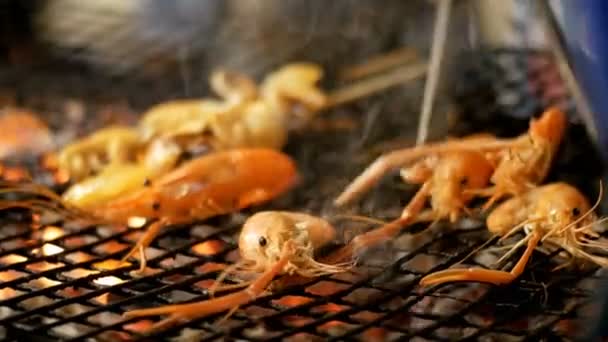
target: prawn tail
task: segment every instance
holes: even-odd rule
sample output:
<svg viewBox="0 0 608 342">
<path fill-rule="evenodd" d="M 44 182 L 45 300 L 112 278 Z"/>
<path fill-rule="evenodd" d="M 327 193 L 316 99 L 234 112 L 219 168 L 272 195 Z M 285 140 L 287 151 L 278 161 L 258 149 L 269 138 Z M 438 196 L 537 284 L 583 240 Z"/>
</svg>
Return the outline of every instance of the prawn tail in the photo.
<svg viewBox="0 0 608 342">
<path fill-rule="evenodd" d="M 561 141 L 564 135 L 568 120 L 567 116 L 563 111 L 556 107 L 551 107 L 544 112 L 541 117 L 537 119 L 533 119 L 530 125 L 530 133 L 535 136 L 541 137 L 550 142 L 556 145 Z"/>
</svg>

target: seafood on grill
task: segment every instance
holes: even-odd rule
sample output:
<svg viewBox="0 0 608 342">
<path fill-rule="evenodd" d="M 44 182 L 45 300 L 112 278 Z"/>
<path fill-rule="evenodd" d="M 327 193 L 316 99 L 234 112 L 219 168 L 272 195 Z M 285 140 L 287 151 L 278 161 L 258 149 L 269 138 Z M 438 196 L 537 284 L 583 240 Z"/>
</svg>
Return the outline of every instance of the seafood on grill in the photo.
<svg viewBox="0 0 608 342">
<path fill-rule="evenodd" d="M 568 253 L 571 259 L 566 263 L 557 267 L 562 268 L 577 259 L 585 259 L 604 267 L 608 266 L 608 258 L 590 253 L 583 249 L 588 247 L 603 251 L 608 251 L 608 242 L 600 240 L 599 234 L 593 230 L 594 226 L 604 220 L 598 218 L 594 211 L 599 204 L 602 196 L 601 189 L 597 203 L 592 207 L 585 196 L 572 185 L 562 182 L 556 182 L 537 187 L 522 195 L 513 197 L 498 205 L 487 218 L 486 223 L 490 232 L 504 239 L 520 231 L 525 231 L 525 236 L 502 259 L 507 258 L 521 246 L 527 244 L 526 250 L 510 272 L 477 268 L 458 268 L 445 270 L 433 273 L 422 278 L 420 282 L 421 286 L 427 286 L 451 282 L 485 282 L 498 285 L 511 283 L 522 274 L 534 250 L 539 243 L 545 243 L 562 248 Z"/>
<path fill-rule="evenodd" d="M 408 225 L 419 222 L 432 222 L 444 219 L 448 219 L 453 222 L 460 218 L 463 212 L 470 215 L 471 211 L 466 207 L 474 197 L 464 191 L 471 189 L 480 189 L 488 185 L 494 168 L 481 151 L 465 151 L 446 153 L 442 155 L 435 155 L 425 158 L 406 169 L 402 169 L 401 175 L 404 180 L 416 184 L 421 184 L 420 188 L 402 212 L 400 225 L 386 225 L 357 236 L 349 244 L 341 249 L 338 254 L 350 255 L 361 249 L 372 246 L 387 240 L 396 235 Z M 431 208 L 424 210 L 427 199 L 430 199 Z"/>
<path fill-rule="evenodd" d="M 422 161 L 411 169 L 402 172 L 406 181 L 410 181 L 409 173 L 429 173 L 432 169 L 425 165 L 440 159 L 446 154 L 461 153 L 468 151 L 483 153 L 488 161 L 497 166 L 490 179 L 494 186 L 483 189 L 466 189 L 467 193 L 490 198 L 484 207 L 488 207 L 498 199 L 508 194 L 513 195 L 519 195 L 539 184 L 545 179 L 564 134 L 566 123 L 566 115 L 557 108 L 548 108 L 540 118 L 531 120 L 528 132 L 518 137 L 507 139 L 502 139 L 485 134 L 479 134 L 459 139 L 455 139 L 391 152 L 380 157 L 352 182 L 347 187 L 334 201 L 335 205 L 341 206 L 353 201 L 372 187 L 382 177 L 393 170 L 402 168 L 423 158 L 430 161 Z M 419 171 L 426 168 L 425 172 Z"/>
<path fill-rule="evenodd" d="M 381 158 L 371 166 L 336 199 L 335 203 L 341 205 L 348 202 L 373 185 L 376 179 L 395 167 L 401 167 L 401 178 L 408 183 L 421 184 L 420 188 L 402 212 L 401 218 L 408 220 L 407 224 L 382 227 L 355 237 L 350 245 L 345 247 L 343 253 L 352 254 L 351 248 L 356 245 L 358 249 L 374 245 L 393 237 L 410 224 L 418 222 L 433 222 L 443 219 L 449 219 L 453 224 L 464 212 L 471 215 L 471 211 L 467 206 L 474 197 L 486 195 L 493 196 L 486 203 L 486 208 L 499 198 L 508 193 L 518 195 L 542 182 L 546 176 L 564 131 L 566 118 L 562 112 L 552 107 L 544 113 L 540 119 L 531 121 L 528 133 L 513 139 L 499 139 L 487 134 L 478 134 L 440 144 L 418 147 L 395 152 Z M 430 199 L 431 209 L 424 210 L 427 199 Z M 409 162 L 414 162 L 410 167 L 404 168 Z M 494 183 L 494 187 L 488 188 L 490 182 Z"/>
<path fill-rule="evenodd" d="M 548 175 L 565 133 L 567 122 L 566 114 L 556 107 L 552 107 L 545 111 L 540 119 L 531 121 L 528 134 L 517 138 L 523 146 L 514 151 L 510 149 L 500 151 L 493 156 L 497 166 L 491 179 L 494 186 L 481 190 L 467 190 L 479 196 L 490 196 L 483 208 L 488 209 L 498 200 L 508 195 L 518 196 L 542 183 Z"/>
<path fill-rule="evenodd" d="M 165 306 L 154 308 L 133 310 L 125 312 L 126 318 L 161 315 L 169 315 L 169 317 L 154 325 L 153 329 L 159 329 L 180 321 L 207 316 L 229 310 L 228 317 L 241 306 L 252 301 L 264 293 L 275 277 L 282 274 L 306 277 L 314 277 L 326 274 L 347 272 L 354 264 L 351 258 L 341 262 L 332 256 L 321 262 L 315 261 L 315 252 L 336 238 L 336 229 L 324 219 L 303 213 L 280 211 L 265 211 L 254 214 L 246 221 L 240 233 L 239 242 L 240 261 L 227 269 L 218 277 L 216 284 L 220 283 L 228 273 L 256 273 L 260 275 L 252 281 L 244 281 L 233 286 L 227 285 L 222 288 L 247 287 L 234 293 L 200 302 Z M 213 293 L 217 287 L 215 286 L 209 290 Z"/>
<path fill-rule="evenodd" d="M 287 122 L 291 106 L 296 103 L 312 111 L 318 110 L 325 103 L 325 95 L 314 85 L 322 77 L 322 70 L 314 64 L 297 63 L 288 65 L 267 77 L 260 89 L 246 76 L 221 70 L 212 74 L 210 79 L 211 87 L 222 99 L 177 100 L 157 105 L 144 114 L 137 127 L 114 126 L 103 129 L 81 140 L 67 146 L 58 154 L 59 168 L 68 172 L 74 181 L 86 181 L 86 184 L 75 183 L 69 191 L 69 200 L 77 205 L 83 202 L 102 202 L 109 199 L 102 187 L 114 180 L 112 193 L 119 195 L 141 187 L 144 182 L 159 176 L 173 168 L 179 160 L 175 157 L 192 142 L 205 144 L 215 151 L 236 148 L 251 148 L 260 147 L 278 149 L 282 148 L 287 138 Z M 173 148 L 162 149 L 152 147 L 159 140 Z M 116 169 L 128 169 L 123 180 L 119 178 L 122 173 L 115 174 Z M 151 166 L 149 160 L 155 161 Z M 96 196 L 102 193 L 107 196 Z"/>
<path fill-rule="evenodd" d="M 196 99 L 174 100 L 154 106 L 144 114 L 136 127 L 115 126 L 104 129 L 69 145 L 58 153 L 59 168 L 70 175 L 71 179 L 76 182 L 70 192 L 69 200 L 76 204 L 109 200 L 109 193 L 101 188 L 112 180 L 115 188 L 110 192 L 116 196 L 140 187 L 145 181 L 161 175 L 175 166 L 180 159 L 175 157 L 176 148 L 160 149 L 151 148 L 155 141 L 163 139 L 165 145 L 172 145 L 182 151 L 194 146 L 203 146 L 213 151 L 237 148 L 250 148 L 259 147 L 281 149 L 286 143 L 289 131 L 296 117 L 306 125 L 321 110 L 353 100 L 406 81 L 417 74 L 407 69 L 372 77 L 337 90 L 332 94 L 326 95 L 317 85 L 323 75 L 323 70 L 317 64 L 300 62 L 286 65 L 266 77 L 259 87 L 248 76 L 220 69 L 210 76 L 211 87 L 221 99 Z M 114 170 L 124 168 L 125 164 L 129 170 L 123 180 L 111 170 L 105 171 L 106 167 Z M 146 160 L 155 160 L 156 164 L 152 168 Z M 87 184 L 78 184 L 84 180 Z"/>
<path fill-rule="evenodd" d="M 0 193 L 17 192 L 44 197 L 48 200 L 37 199 L 18 201 L 0 201 L 0 208 L 21 207 L 36 209 L 56 209 L 66 214 L 95 222 L 107 223 L 126 224 L 130 217 L 143 217 L 154 222 L 148 226 L 145 232 L 133 248 L 124 258 L 124 261 L 136 253 L 140 254 L 140 273 L 146 269 L 145 248 L 149 245 L 162 228 L 168 225 L 184 223 L 229 213 L 248 207 L 266 202 L 284 193 L 294 186 L 299 178 L 295 162 L 287 155 L 273 149 L 252 148 L 220 151 L 194 159 L 150 182 L 141 188 L 101 204 L 97 203 L 84 207 L 78 207 L 66 202 L 50 190 L 38 185 L 28 184 L 12 184 L 0 189 Z"/>
</svg>

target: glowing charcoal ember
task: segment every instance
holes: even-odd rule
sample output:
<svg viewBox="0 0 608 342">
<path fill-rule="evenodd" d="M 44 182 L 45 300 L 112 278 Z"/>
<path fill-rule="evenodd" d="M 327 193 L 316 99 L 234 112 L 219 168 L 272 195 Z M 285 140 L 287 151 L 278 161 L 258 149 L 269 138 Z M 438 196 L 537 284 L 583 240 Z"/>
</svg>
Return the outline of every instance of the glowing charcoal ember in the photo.
<svg viewBox="0 0 608 342">
<path fill-rule="evenodd" d="M 340 305 L 332 303 L 326 303 L 328 304 L 321 305 L 313 308 L 311 311 L 317 313 L 336 313 L 345 310 L 349 308 L 348 306 Z"/>
<path fill-rule="evenodd" d="M 343 334 L 348 330 L 353 328 L 353 326 L 344 322 L 335 320 L 334 320 L 323 324 L 318 327 L 317 326 L 317 331 L 326 333 L 333 336 L 338 336 Z"/>
<path fill-rule="evenodd" d="M 95 274 L 100 273 L 97 271 L 89 270 L 81 268 L 79 268 L 64 272 L 62 274 L 63 276 L 69 279 L 77 279 L 89 276 Z"/>
<path fill-rule="evenodd" d="M 365 330 L 362 334 L 362 340 L 372 342 L 379 342 L 388 340 L 387 337 L 388 333 L 387 333 L 386 329 L 374 327 L 375 328 L 370 328 Z"/>
<path fill-rule="evenodd" d="M 65 298 L 73 298 L 87 293 L 91 291 L 80 287 L 78 288 L 71 287 L 67 287 L 65 288 L 57 291 L 57 295 L 58 295 Z"/>
<path fill-rule="evenodd" d="M 27 269 L 33 272 L 41 272 L 50 270 L 64 266 L 66 265 L 60 262 L 56 263 L 54 263 L 43 261 L 41 262 L 39 262 L 27 265 L 26 268 Z"/>
<path fill-rule="evenodd" d="M 278 299 L 272 300 L 272 304 L 285 307 L 293 307 L 301 305 L 308 303 L 312 301 L 312 298 L 299 296 L 285 296 Z"/>
<path fill-rule="evenodd" d="M 63 257 L 67 260 L 67 261 L 74 264 L 79 263 L 86 262 L 92 259 L 93 257 L 92 255 L 79 251 L 71 253 L 70 253 Z"/>
<path fill-rule="evenodd" d="M 112 240 L 97 246 L 92 250 L 97 254 L 102 254 L 104 255 L 116 253 L 124 250 L 130 247 L 129 246 L 128 244 L 121 243 L 117 241 L 113 240 Z"/>
<path fill-rule="evenodd" d="M 106 305 L 114 303 L 123 299 L 122 297 L 112 293 L 108 292 L 100 295 L 91 299 L 91 302 L 98 305 Z"/>
<path fill-rule="evenodd" d="M 112 325 L 117 323 L 123 320 L 122 316 L 119 314 L 107 311 L 105 311 L 88 317 L 87 320 L 89 322 L 96 325 Z"/>
<path fill-rule="evenodd" d="M 0 281 L 5 282 L 6 282 L 12 281 L 18 279 L 27 275 L 26 273 L 21 272 L 13 270 L 6 270 L 8 271 L 4 271 L 0 272 Z"/>
<path fill-rule="evenodd" d="M 80 247 L 83 245 L 87 244 L 92 243 L 97 240 L 97 238 L 91 235 L 79 235 L 77 236 L 72 236 L 64 239 L 62 244 L 66 249 L 70 249 Z M 82 229 L 80 228 L 76 228 L 76 230 Z"/>
<path fill-rule="evenodd" d="M 109 237 L 119 232 L 122 232 L 130 228 L 127 227 L 122 225 L 99 225 L 96 230 L 97 234 L 101 237 Z"/>
<path fill-rule="evenodd" d="M 182 329 L 179 335 L 171 340 L 173 342 L 189 342 L 204 341 L 207 336 L 210 334 L 203 330 L 194 329 L 190 328 L 186 328 Z"/>
<path fill-rule="evenodd" d="M 219 240 L 210 240 L 197 244 L 192 247 L 193 252 L 199 255 L 209 256 L 217 254 L 223 250 L 225 243 Z"/>
<path fill-rule="evenodd" d="M 305 291 L 314 295 L 323 296 L 329 296 L 333 294 L 346 289 L 349 287 L 347 284 L 343 284 L 335 282 L 327 281 L 322 281 L 314 284 L 308 287 L 307 287 Z"/>
<path fill-rule="evenodd" d="M 325 340 L 324 338 L 314 335 L 307 333 L 296 333 L 296 334 L 289 336 L 284 339 L 285 342 L 320 342 Z"/>
<path fill-rule="evenodd" d="M 27 258 L 23 256 L 15 254 L 9 254 L 2 257 L 0 257 L 0 264 L 5 265 L 10 265 L 23 262 L 27 260 Z"/>
<path fill-rule="evenodd" d="M 207 262 L 202 265 L 197 267 L 196 270 L 197 272 L 202 274 L 224 270 L 229 265 L 219 263 L 211 262 Z"/>
<path fill-rule="evenodd" d="M 129 333 L 120 331 L 108 330 L 110 331 L 105 331 L 99 334 L 97 340 L 102 341 L 113 341 L 122 342 L 133 341 L 132 337 Z"/>
<path fill-rule="evenodd" d="M 46 277 L 41 277 L 30 281 L 25 286 L 34 290 L 38 290 L 43 289 L 61 284 L 61 282 L 52 280 Z"/>
<path fill-rule="evenodd" d="M 81 324 L 75 323 L 67 323 L 51 328 L 51 333 L 56 336 L 62 338 L 75 338 L 93 330 L 93 327 Z"/>
<path fill-rule="evenodd" d="M 30 298 L 29 298 L 19 302 L 19 306 L 27 310 L 33 310 L 40 307 L 49 305 L 54 302 L 54 300 L 48 297 L 44 296 L 38 296 Z"/>
<path fill-rule="evenodd" d="M 64 231 L 60 228 L 52 226 L 48 226 L 41 230 L 36 232 L 39 237 L 44 241 L 48 241 L 57 239 L 64 235 Z M 57 254 L 62 253 L 64 249 L 58 245 L 49 243 L 45 243 L 41 249 L 34 249 L 32 252 L 33 255 L 40 255 L 48 256 Z"/>
<path fill-rule="evenodd" d="M 35 255 L 39 255 L 48 256 L 55 255 L 60 253 L 64 250 L 63 248 L 56 245 L 55 244 L 45 243 L 42 247 L 41 249 L 36 249 L 32 250 L 32 254 Z"/>
<path fill-rule="evenodd" d="M 94 280 L 93 283 L 102 286 L 113 286 L 121 283 L 125 281 L 115 276 L 106 276 Z"/>
<path fill-rule="evenodd" d="M 282 319 L 283 324 L 285 324 L 294 327 L 300 327 L 311 323 L 314 322 L 314 319 L 310 317 L 301 316 L 297 315 L 290 315 L 288 316 L 284 316 Z"/>
<path fill-rule="evenodd" d="M 36 232 L 35 237 L 38 238 L 40 237 L 43 241 L 48 241 L 56 239 L 64 235 L 65 235 L 65 233 L 63 229 L 55 226 L 48 226 L 43 228 L 43 229 Z"/>
<path fill-rule="evenodd" d="M 12 288 L 5 287 L 0 289 L 0 301 L 3 300 L 8 300 L 8 299 L 22 295 L 24 292 L 12 289 Z"/>
<path fill-rule="evenodd" d="M 85 306 L 80 304 L 74 303 L 73 304 L 69 304 L 61 307 L 55 310 L 54 311 L 55 314 L 59 316 L 65 317 L 69 317 L 81 314 L 86 312 L 92 309 L 92 307 L 90 306 Z"/>
<path fill-rule="evenodd" d="M 115 259 L 107 259 L 109 260 L 100 261 L 102 262 L 93 263 L 92 267 L 98 270 L 112 270 L 123 267 L 127 267 L 131 265 L 132 264 L 128 262 Z"/>
</svg>

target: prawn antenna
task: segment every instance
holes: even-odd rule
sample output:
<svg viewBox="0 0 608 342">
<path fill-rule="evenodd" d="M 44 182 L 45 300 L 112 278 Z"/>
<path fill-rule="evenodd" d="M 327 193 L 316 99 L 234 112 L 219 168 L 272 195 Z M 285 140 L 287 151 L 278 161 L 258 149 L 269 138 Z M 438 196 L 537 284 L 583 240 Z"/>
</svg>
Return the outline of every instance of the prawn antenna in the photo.
<svg viewBox="0 0 608 342">
<path fill-rule="evenodd" d="M 16 194 L 43 197 L 44 199 L 8 200 L 0 200 L 0 210 L 12 208 L 24 208 L 32 210 L 45 211 L 49 210 L 65 216 L 66 218 L 93 219 L 91 215 L 64 201 L 61 197 L 48 187 L 30 182 L 20 183 L 13 183 L 0 181 L 0 194 Z"/>
<path fill-rule="evenodd" d="M 491 243 L 498 237 L 497 235 L 493 235 L 483 243 L 465 256 L 465 257 L 456 262 L 455 264 L 460 264 L 487 246 Z"/>
<path fill-rule="evenodd" d="M 347 220 L 376 224 L 384 225 L 388 223 L 389 222 L 385 221 L 366 216 L 360 215 L 343 214 L 340 214 L 332 216 L 332 219 L 341 220 Z"/>
<path fill-rule="evenodd" d="M 233 273 L 237 270 L 243 267 L 247 262 L 243 260 L 239 260 L 239 261 L 232 265 L 226 268 L 222 271 L 208 291 L 210 297 L 214 297 L 215 292 L 219 290 L 226 290 L 234 288 L 244 287 L 247 283 L 245 282 L 232 285 L 220 285 L 226 277 Z"/>
</svg>

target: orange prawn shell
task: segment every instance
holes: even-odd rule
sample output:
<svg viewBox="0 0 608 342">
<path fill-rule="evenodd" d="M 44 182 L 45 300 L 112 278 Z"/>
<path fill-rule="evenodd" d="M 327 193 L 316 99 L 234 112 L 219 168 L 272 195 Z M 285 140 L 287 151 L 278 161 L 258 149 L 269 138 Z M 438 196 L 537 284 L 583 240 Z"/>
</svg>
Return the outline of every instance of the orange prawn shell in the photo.
<svg viewBox="0 0 608 342">
<path fill-rule="evenodd" d="M 539 119 L 533 119 L 530 124 L 530 132 L 532 136 L 541 138 L 553 144 L 559 144 L 564 136 L 567 124 L 567 116 L 563 111 L 556 107 L 549 107 Z"/>
<path fill-rule="evenodd" d="M 487 218 L 486 222 L 489 231 L 498 234 L 503 234 L 524 221 L 531 218 L 543 218 L 548 222 L 554 225 L 564 226 L 574 221 L 576 218 L 572 211 L 575 207 L 579 213 L 587 212 L 591 207 L 586 197 L 577 189 L 571 185 L 563 182 L 556 182 L 535 188 L 520 196 L 510 198 L 495 208 Z M 593 215 L 588 219 L 592 220 L 595 218 Z"/>
<path fill-rule="evenodd" d="M 107 220 L 124 222 L 128 217 L 137 216 L 151 218 L 161 218 L 173 222 L 187 221 L 193 219 L 204 219 L 212 216 L 224 214 L 268 201 L 292 188 L 298 180 L 298 174 L 295 162 L 287 155 L 271 149 L 258 148 L 220 151 L 189 161 L 173 171 L 161 177 L 150 185 L 139 190 L 116 199 L 93 210 L 94 214 Z"/>
<path fill-rule="evenodd" d="M 255 214 L 248 219 L 243 226 L 239 239 L 239 249 L 242 259 L 253 262 L 261 269 L 276 261 L 286 241 L 296 241 L 300 246 L 308 244 L 313 251 L 333 241 L 336 236 L 336 231 L 332 225 L 324 219 L 304 213 L 281 211 L 264 211 Z M 302 230 L 307 230 L 304 236 L 299 235 Z"/>
<path fill-rule="evenodd" d="M 494 170 L 493 166 L 485 157 L 482 153 L 471 151 L 462 151 L 457 153 L 450 153 L 443 156 L 433 171 L 432 178 L 433 187 L 431 191 L 431 199 L 432 207 L 438 210 L 446 210 L 445 215 L 467 203 L 475 196 L 463 193 L 462 189 L 465 187 L 468 189 L 478 189 L 487 185 Z"/>
</svg>

